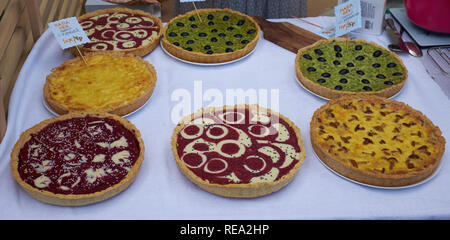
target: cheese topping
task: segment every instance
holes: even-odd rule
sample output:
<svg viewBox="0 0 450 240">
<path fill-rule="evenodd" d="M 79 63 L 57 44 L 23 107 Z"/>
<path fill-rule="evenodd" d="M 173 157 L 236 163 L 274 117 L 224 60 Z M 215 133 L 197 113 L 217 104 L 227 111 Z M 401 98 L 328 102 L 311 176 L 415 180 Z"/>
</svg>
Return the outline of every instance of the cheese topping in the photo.
<svg viewBox="0 0 450 240">
<path fill-rule="evenodd" d="M 53 72 L 53 77 L 47 79 L 48 83 L 49 97 L 70 110 L 104 110 L 123 106 L 132 102 L 137 98 L 145 94 L 148 89 L 155 84 L 156 78 L 146 64 L 141 59 L 128 56 L 100 55 L 94 56 L 85 56 L 90 66 L 86 66 L 82 60 L 72 62 L 69 67 L 59 67 L 58 70 Z"/>
</svg>

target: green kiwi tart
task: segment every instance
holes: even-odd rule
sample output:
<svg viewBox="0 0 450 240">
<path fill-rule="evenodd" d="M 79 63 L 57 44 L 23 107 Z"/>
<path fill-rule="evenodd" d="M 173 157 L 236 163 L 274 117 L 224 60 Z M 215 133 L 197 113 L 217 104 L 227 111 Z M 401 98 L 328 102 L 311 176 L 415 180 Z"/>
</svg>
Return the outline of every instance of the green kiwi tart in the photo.
<svg viewBox="0 0 450 240">
<path fill-rule="evenodd" d="M 250 53 L 256 46 L 260 33 L 260 28 L 256 22 L 250 17 L 239 12 L 228 9 L 198 9 L 200 10 L 187 12 L 186 14 L 180 15 L 171 20 L 163 29 L 162 45 L 167 52 L 176 57 L 187 61 L 199 63 L 219 63 L 228 62 L 242 57 Z"/>
<path fill-rule="evenodd" d="M 295 59 L 295 65 L 297 78 L 300 83 L 309 90 L 325 98 L 332 99 L 346 95 L 362 93 L 372 95 L 376 95 L 388 98 L 399 92 L 403 86 L 407 78 L 407 70 L 402 61 L 397 55 L 378 45 L 372 42 L 367 42 L 363 40 L 348 40 L 344 38 L 333 38 L 326 40 L 320 40 L 313 44 L 299 50 Z"/>
</svg>

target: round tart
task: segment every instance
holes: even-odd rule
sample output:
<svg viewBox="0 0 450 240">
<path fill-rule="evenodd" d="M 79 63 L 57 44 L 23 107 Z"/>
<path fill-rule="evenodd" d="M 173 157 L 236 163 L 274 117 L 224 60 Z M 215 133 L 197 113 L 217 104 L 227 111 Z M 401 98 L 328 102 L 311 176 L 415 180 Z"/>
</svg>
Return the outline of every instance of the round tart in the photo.
<svg viewBox="0 0 450 240">
<path fill-rule="evenodd" d="M 103 111 L 120 115 L 125 115 L 134 111 L 146 103 L 152 94 L 156 83 L 156 72 L 153 66 L 146 61 L 137 56 L 128 54 L 109 52 L 101 52 L 103 53 L 89 54 L 85 56 L 88 66 L 86 66 L 83 60 L 79 57 L 66 61 L 61 65 L 53 69 L 51 73 L 47 77 L 44 87 L 44 98 L 46 102 L 53 111 L 59 114 L 64 114 L 70 111 L 79 111 L 90 110 Z"/>
<path fill-rule="evenodd" d="M 418 111 L 403 103 L 375 96 L 358 96 L 347 96 L 330 101 L 315 112 L 310 125 L 310 135 L 313 148 L 319 158 L 329 167 L 341 175 L 361 183 L 375 186 L 388 187 L 395 187 L 406 186 L 421 182 L 432 175 L 438 167 L 445 149 L 445 141 L 439 128 L 432 123 L 428 118 Z"/>
<path fill-rule="evenodd" d="M 70 206 L 86 205 L 105 200 L 112 197 L 127 188 L 135 180 L 144 157 L 144 144 L 137 129 L 127 120 L 112 114 L 93 112 L 77 112 L 46 120 L 29 129 L 22 134 L 12 150 L 10 164 L 13 176 L 20 186 L 33 197 L 43 202 L 57 205 Z"/>
<path fill-rule="evenodd" d="M 332 99 L 351 94 L 359 93 L 363 93 L 385 97 L 391 97 L 401 90 L 407 78 L 407 70 L 399 57 L 395 54 L 372 42 L 367 42 L 363 40 L 350 40 L 348 41 L 344 38 L 333 38 L 326 40 L 319 40 L 314 44 L 298 50 L 295 60 L 296 75 L 299 82 L 305 87 L 312 92 L 328 99 Z"/>
<path fill-rule="evenodd" d="M 299 129 L 289 119 L 269 109 L 260 108 L 256 105 L 237 105 L 232 107 L 228 106 L 203 109 L 182 119 L 174 130 L 172 138 L 172 148 L 178 167 L 187 178 L 204 190 L 221 196 L 239 198 L 251 198 L 266 195 L 279 190 L 290 182 L 298 171 L 305 158 L 305 152 Z"/>
<path fill-rule="evenodd" d="M 256 46 L 260 33 L 260 29 L 257 23 L 250 17 L 239 12 L 228 9 L 198 9 L 199 18 L 196 10 L 180 15 L 173 19 L 164 27 L 163 32 L 162 45 L 166 51 L 178 58 L 192 62 L 205 63 L 219 63 L 231 61 L 242 57 L 250 53 Z"/>
<path fill-rule="evenodd" d="M 79 17 L 78 20 L 91 42 L 78 46 L 80 50 L 85 53 L 89 52 L 110 51 L 116 51 L 136 54 L 137 56 L 143 56 L 149 53 L 158 45 L 161 34 L 162 24 L 161 20 L 157 17 L 143 11 L 124 8 L 112 8 L 99 10 L 85 14 Z M 72 54 L 79 55 L 78 51 L 75 48 L 71 48 Z"/>
</svg>

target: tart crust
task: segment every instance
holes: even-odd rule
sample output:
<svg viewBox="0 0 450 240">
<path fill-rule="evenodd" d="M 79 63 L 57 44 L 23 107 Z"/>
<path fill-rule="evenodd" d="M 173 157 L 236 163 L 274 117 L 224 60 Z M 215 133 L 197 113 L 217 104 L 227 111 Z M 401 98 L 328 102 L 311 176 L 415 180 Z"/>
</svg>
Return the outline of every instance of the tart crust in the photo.
<svg viewBox="0 0 450 240">
<path fill-rule="evenodd" d="M 260 28 L 256 21 L 252 18 L 242 13 L 227 8 L 223 9 L 210 9 L 206 8 L 204 9 L 199 9 L 195 11 L 191 11 L 173 18 L 169 23 L 164 26 L 163 31 L 163 36 L 161 40 L 163 48 L 174 56 L 181 59 L 192 62 L 203 63 L 220 63 L 227 62 L 238 59 L 245 56 L 251 52 L 256 46 L 261 32 Z M 254 23 L 257 32 L 253 40 L 248 43 L 244 48 L 229 53 L 207 54 L 199 52 L 193 52 L 185 50 L 182 48 L 174 45 L 170 43 L 167 39 L 167 30 L 169 25 L 174 22 L 181 18 L 192 16 L 197 16 L 197 12 L 200 13 L 207 13 L 219 11 L 226 11 L 231 14 L 238 15 L 242 16 Z"/>
<path fill-rule="evenodd" d="M 85 64 L 81 57 L 77 57 L 73 59 L 67 60 L 62 64 L 52 70 L 51 74 L 46 77 L 46 82 L 43 89 L 44 95 L 44 99 L 51 109 L 58 114 L 65 114 L 71 111 L 89 111 L 87 110 L 104 111 L 122 116 L 130 113 L 136 110 L 145 104 L 152 94 L 157 80 L 157 76 L 155 68 L 151 64 L 139 57 L 131 54 L 117 52 L 103 51 L 105 52 L 90 53 L 85 56 L 87 63 L 91 57 L 99 56 L 114 57 L 128 57 L 136 59 L 139 63 L 144 65 L 149 72 L 151 76 L 150 82 L 140 95 L 134 97 L 134 99 L 128 103 L 123 103 L 117 106 L 111 107 L 107 107 L 103 109 L 80 109 L 60 102 L 52 97 L 51 92 L 52 91 L 50 82 L 57 78 L 59 72 L 71 67 L 72 65 L 79 64 Z M 125 82 L 128 79 L 124 79 Z"/>
<path fill-rule="evenodd" d="M 84 54 L 95 52 L 102 52 L 106 51 L 111 52 L 111 51 L 116 52 L 131 53 L 141 57 L 146 55 L 154 50 L 159 43 L 161 37 L 162 29 L 163 25 L 161 19 L 157 17 L 141 10 L 125 8 L 112 8 L 108 9 L 103 9 L 88 13 L 87 13 L 77 18 L 79 22 L 84 20 L 98 15 L 111 13 L 122 12 L 141 15 L 153 19 L 154 23 L 158 25 L 159 30 L 156 37 L 148 44 L 140 46 L 136 48 L 123 49 L 117 50 L 100 50 L 88 48 L 84 48 L 83 45 L 79 45 L 78 48 Z M 75 56 L 79 56 L 79 53 L 76 47 L 71 47 L 70 50 Z"/>
<path fill-rule="evenodd" d="M 278 191 L 289 183 L 293 179 L 303 163 L 305 158 L 305 150 L 299 128 L 286 117 L 269 109 L 262 108 L 257 105 L 237 105 L 233 106 L 211 107 L 204 109 L 203 108 L 196 112 L 181 119 L 179 123 L 174 130 L 171 143 L 175 159 L 179 169 L 188 179 L 205 191 L 224 197 L 239 198 L 251 198 L 260 197 Z M 273 182 L 260 182 L 249 184 L 220 184 L 212 183 L 197 176 L 185 165 L 178 154 L 177 145 L 177 136 L 190 120 L 202 115 L 203 112 L 208 112 L 225 111 L 229 109 L 240 109 L 238 108 L 255 109 L 259 109 L 263 112 L 273 114 L 281 118 L 288 123 L 295 133 L 297 138 L 297 143 L 301 151 L 297 159 L 298 161 L 290 171 L 279 179 Z"/>
<path fill-rule="evenodd" d="M 393 96 L 399 92 L 403 87 L 405 83 L 408 76 L 408 72 L 401 59 L 395 54 L 389 52 L 391 56 L 398 60 L 398 62 L 401 66 L 404 71 L 403 78 L 401 82 L 397 84 L 391 86 L 378 91 L 370 92 L 361 92 L 341 91 L 328 88 L 320 85 L 311 80 L 304 76 L 301 70 L 299 60 L 303 53 L 309 49 L 324 44 L 334 41 L 341 42 L 348 40 L 345 38 L 332 38 L 320 40 L 313 44 L 300 49 L 299 49 L 295 59 L 295 68 L 297 79 L 304 87 L 316 94 L 329 99 L 333 99 L 349 95 L 360 94 L 371 95 L 375 95 L 388 98 Z M 373 42 L 368 42 L 364 40 L 360 39 L 349 40 L 355 42 L 360 42 L 364 44 L 369 44 L 375 46 L 375 47 L 384 49 L 383 47 Z"/>
<path fill-rule="evenodd" d="M 420 111 L 413 109 L 409 106 L 401 102 L 386 99 L 378 96 L 356 95 L 350 95 L 335 99 L 330 101 L 315 111 L 310 124 L 310 135 L 313 149 L 322 162 L 335 171 L 340 174 L 355 181 L 366 184 L 383 187 L 399 187 L 406 186 L 418 183 L 429 177 L 438 169 L 440 162 L 445 150 L 445 140 L 440 129 L 436 126 L 424 115 Z M 437 145 L 437 152 L 425 159 L 427 167 L 423 169 L 410 171 L 404 170 L 390 173 L 374 171 L 370 171 L 365 169 L 361 169 L 351 164 L 345 163 L 346 160 L 336 155 L 334 155 L 320 143 L 317 131 L 322 123 L 319 116 L 331 106 L 338 105 L 353 100 L 362 101 L 371 104 L 384 104 L 390 106 L 394 109 L 406 111 L 409 115 L 423 122 L 423 126 L 428 128 L 429 142 L 431 137 Z M 350 152 L 358 150 L 356 145 L 354 145 L 355 149 L 348 149 Z M 373 158 L 367 156 L 366 160 L 371 162 Z M 369 126 L 361 126 L 366 128 Z"/>
<path fill-rule="evenodd" d="M 22 133 L 19 139 L 14 146 L 11 153 L 11 159 L 10 164 L 12 175 L 19 185 L 29 194 L 40 201 L 54 205 L 67 206 L 79 206 L 91 204 L 108 199 L 118 194 L 124 190 L 133 182 L 137 175 L 144 158 L 145 147 L 139 131 L 134 125 L 127 120 L 118 116 L 111 114 L 99 112 L 75 112 L 58 117 L 45 120 Z M 56 194 L 52 192 L 33 187 L 27 183 L 20 177 L 18 169 L 19 159 L 18 160 L 19 153 L 25 143 L 31 139 L 31 134 L 37 133 L 50 124 L 55 122 L 78 117 L 84 117 L 88 115 L 103 118 L 110 118 L 118 121 L 134 134 L 139 143 L 140 153 L 136 161 L 125 177 L 118 183 L 108 188 L 94 193 L 84 194 Z"/>
</svg>

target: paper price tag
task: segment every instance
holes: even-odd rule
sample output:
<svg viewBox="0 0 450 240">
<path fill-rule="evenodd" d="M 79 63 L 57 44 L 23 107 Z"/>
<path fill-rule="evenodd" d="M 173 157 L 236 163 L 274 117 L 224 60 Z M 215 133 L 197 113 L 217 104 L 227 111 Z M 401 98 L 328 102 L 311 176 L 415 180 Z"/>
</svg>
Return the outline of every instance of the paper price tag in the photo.
<svg viewBox="0 0 450 240">
<path fill-rule="evenodd" d="M 335 35 L 336 37 L 341 36 L 359 28 L 361 28 L 361 5 L 360 0 L 350 0 L 336 6 L 335 11 L 336 22 Z"/>
<path fill-rule="evenodd" d="M 65 49 L 79 45 L 90 42 L 90 40 L 85 33 L 83 29 L 79 23 L 76 17 L 72 17 L 70 18 L 63 19 L 53 22 L 49 22 L 49 27 L 53 33 L 62 49 Z"/>
</svg>

